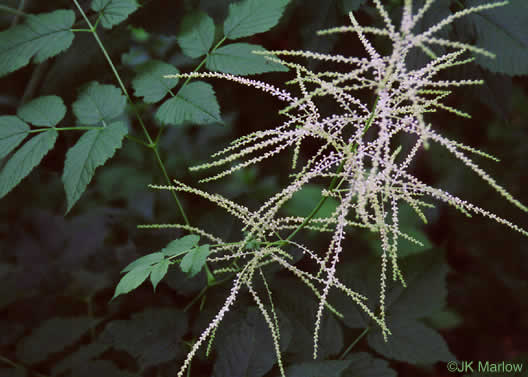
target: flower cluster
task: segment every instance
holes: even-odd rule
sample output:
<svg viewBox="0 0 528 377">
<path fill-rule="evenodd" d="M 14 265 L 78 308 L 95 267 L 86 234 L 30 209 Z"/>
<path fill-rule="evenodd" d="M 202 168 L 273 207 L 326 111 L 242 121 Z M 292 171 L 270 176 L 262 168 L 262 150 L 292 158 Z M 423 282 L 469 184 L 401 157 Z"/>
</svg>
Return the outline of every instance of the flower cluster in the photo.
<svg viewBox="0 0 528 377">
<path fill-rule="evenodd" d="M 214 161 L 193 167 L 192 171 L 224 166 L 220 173 L 203 179 L 204 182 L 214 180 L 278 154 L 291 147 L 293 151 L 293 169 L 297 167 L 299 151 L 305 140 L 318 139 L 320 147 L 299 171 L 294 172 L 290 184 L 253 211 L 218 195 L 210 194 L 178 182 L 173 186 L 154 187 L 191 193 L 212 201 L 240 220 L 246 235 L 240 242 L 217 244 L 207 261 L 217 267 L 216 272 L 234 273 L 232 290 L 223 307 L 193 347 L 180 371 L 181 377 L 199 347 L 214 331 L 235 300 L 241 286 L 246 286 L 265 318 L 272 332 L 281 370 L 277 318 L 268 288 L 269 309 L 251 286 L 256 273 L 265 281 L 261 268 L 270 263 L 277 263 L 307 284 L 319 299 L 314 332 L 314 358 L 317 354 L 318 336 L 325 307 L 338 315 L 327 299 L 331 288 L 340 289 L 359 305 L 380 326 L 385 337 L 391 333 L 385 322 L 385 296 L 389 266 L 394 280 L 406 283 L 398 265 L 398 239 L 403 238 L 420 243 L 399 230 L 398 209 L 402 202 L 408 203 L 425 222 L 423 207 L 432 206 L 423 199 L 428 196 L 453 206 L 468 215 L 472 213 L 486 216 L 524 234 L 528 233 L 510 222 L 438 188 L 431 187 L 411 174 L 410 167 L 419 150 L 434 142 L 444 147 L 509 201 L 524 211 L 528 209 L 510 195 L 468 157 L 468 152 L 489 158 L 493 157 L 441 135 L 426 122 L 426 113 L 442 109 L 463 117 L 468 115 L 443 103 L 451 87 L 481 84 L 473 80 L 446 81 L 435 79 L 442 70 L 473 61 L 467 54 L 472 53 L 493 57 L 490 53 L 476 47 L 435 37 L 436 33 L 460 17 L 507 4 L 503 1 L 480 5 L 454 13 L 423 32 L 415 34 L 413 30 L 435 0 L 426 0 L 421 8 L 413 13 L 412 0 L 406 0 L 399 29 L 393 24 L 380 0 L 373 0 L 384 23 L 384 28 L 362 27 L 350 12 L 351 25 L 318 32 L 322 35 L 333 33 L 356 33 L 369 58 L 360 58 L 321 54 L 308 51 L 266 51 L 256 52 L 289 68 L 296 75 L 287 85 L 297 85 L 301 94 L 297 96 L 263 82 L 222 73 L 196 73 L 175 75 L 180 78 L 215 78 L 226 79 L 261 90 L 275 96 L 286 104 L 281 113 L 287 119 L 277 127 L 252 133 L 236 140 L 223 150 L 213 155 Z M 367 298 L 351 290 L 339 281 L 336 275 L 347 232 L 352 227 L 363 227 L 378 234 L 383 252 L 381 258 L 379 310 L 373 313 L 366 304 Z M 280 217 L 279 209 L 308 183 L 321 178 L 330 181 L 318 205 L 307 217 Z M 333 233 L 326 251 L 316 251 L 292 239 L 302 228 Z M 339 71 L 314 72 L 302 65 L 285 59 L 303 57 L 346 66 Z M 319 266 L 316 274 L 301 270 L 292 263 L 288 249 L 297 249 Z M 430 58 L 430 62 L 421 68 L 409 69 L 406 65 L 406 58 L 413 49 L 422 49 Z M 368 34 L 389 37 L 393 50 L 386 56 L 381 55 L 367 38 Z M 314 218 L 315 214 L 329 196 L 337 199 L 339 204 L 333 214 L 326 218 Z M 339 110 L 324 116 L 316 105 L 321 97 L 333 98 Z M 407 148 L 396 146 L 401 134 L 407 134 L 414 144 Z M 437 57 L 429 46 L 444 46 L 448 52 Z M 373 103 L 368 105 L 359 93 L 372 92 Z M 244 261 L 243 267 L 234 262 Z"/>
</svg>

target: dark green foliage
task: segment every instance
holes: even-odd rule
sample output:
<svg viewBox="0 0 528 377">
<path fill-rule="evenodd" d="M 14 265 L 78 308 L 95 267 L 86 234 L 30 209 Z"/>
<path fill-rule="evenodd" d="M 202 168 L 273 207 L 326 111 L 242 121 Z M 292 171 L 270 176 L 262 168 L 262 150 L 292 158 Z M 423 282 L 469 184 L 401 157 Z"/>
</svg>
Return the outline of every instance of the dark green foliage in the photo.
<svg viewBox="0 0 528 377">
<path fill-rule="evenodd" d="M 379 23 L 371 0 L 295 1 L 284 0 L 186 1 L 95 0 L 68 2 L 52 0 L 32 3 L 27 10 L 0 6 L 0 275 L 0 376 L 176 376 L 189 350 L 229 295 L 235 274 L 228 270 L 212 275 L 207 258 L 221 255 L 214 240 L 188 229 L 136 229 L 142 222 L 186 225 L 178 205 L 189 215 L 191 225 L 212 224 L 211 234 L 232 243 L 243 237 L 239 219 L 229 217 L 202 199 L 149 191 L 148 184 L 171 185 L 174 178 L 208 192 L 218 192 L 250 208 L 275 194 L 290 175 L 291 156 L 282 156 L 257 168 L 244 169 L 218 183 L 195 185 L 202 176 L 187 169 L 228 145 L 234 137 L 274 126 L 278 101 L 232 83 L 164 78 L 196 69 L 243 75 L 259 74 L 258 80 L 291 80 L 296 73 L 251 51 L 293 49 L 366 56 L 353 36 L 315 36 L 314 31 L 348 23 L 346 13 L 351 11 L 366 25 Z M 312 360 L 317 295 L 282 268 L 274 265 L 263 268 L 270 294 L 259 276 L 254 286 L 268 311 L 273 303 L 280 331 L 281 360 L 287 377 L 380 377 L 445 375 L 447 360 L 523 360 L 528 314 L 526 241 L 479 220 L 474 226 L 440 206 L 424 223 L 410 207 L 400 208 L 400 230 L 423 244 L 399 239 L 399 259 L 407 287 L 387 280 L 386 315 L 391 334 L 386 342 L 375 322 L 343 292 L 332 286 L 328 301 L 338 314 L 324 308 L 319 338 L 318 359 Z M 445 125 L 445 132 L 501 157 L 501 163 L 489 162 L 486 168 L 525 203 L 527 90 L 528 58 L 528 3 L 524 0 L 510 0 L 510 5 L 471 15 L 442 30 L 440 35 L 493 51 L 497 59 L 478 56 L 461 76 L 486 81 L 471 94 L 483 104 L 476 104 L 469 96 L 453 93 L 449 99 L 455 105 L 474 115 L 474 120 L 461 125 L 450 115 L 435 113 L 426 119 Z M 250 292 L 242 287 L 236 303 L 215 331 L 208 357 L 203 348 L 191 362 L 190 376 L 239 377 L 279 377 L 280 371 L 271 331 Z M 347 286 L 367 297 L 366 305 L 374 312 L 379 311 L 380 246 L 366 229 L 347 228 L 347 240 L 337 274 Z M 527 220 L 492 199 L 477 181 L 432 147 L 435 157 L 419 157 L 415 169 L 423 181 L 432 181 L 478 203 L 488 203 L 504 216 L 523 226 Z M 318 203 L 324 184 L 310 183 L 283 206 L 286 216 L 306 216 Z M 437 0 L 414 30 L 420 32 L 457 11 L 483 2 L 479 0 Z M 431 58 L 416 48 L 406 63 L 410 69 L 425 65 Z M 330 217 L 340 202 L 329 197 L 314 218 Z M 80 5 L 112 60 L 110 65 L 76 5 Z M 382 1 L 395 21 L 400 19 L 402 1 Z M 296 266 L 312 266 L 313 261 L 286 247 Z M 301 168 L 317 145 L 302 144 L 298 164 Z M 297 240 L 318 243 L 326 236 L 313 233 L 299 234 Z M 257 251 L 262 241 L 252 236 L 241 252 Z M 322 62 L 322 69 L 339 70 L 332 63 Z M 508 124 L 493 119 L 493 112 L 502 115 Z M 441 55 L 447 48 L 435 46 L 432 52 Z"/>
</svg>

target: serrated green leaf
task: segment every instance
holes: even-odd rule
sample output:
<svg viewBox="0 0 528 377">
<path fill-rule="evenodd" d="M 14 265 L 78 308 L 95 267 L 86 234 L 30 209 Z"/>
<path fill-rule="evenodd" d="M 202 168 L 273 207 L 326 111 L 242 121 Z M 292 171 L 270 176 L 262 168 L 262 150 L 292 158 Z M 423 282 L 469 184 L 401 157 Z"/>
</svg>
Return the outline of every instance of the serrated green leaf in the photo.
<svg viewBox="0 0 528 377">
<path fill-rule="evenodd" d="M 74 33 L 70 30 L 75 20 L 75 15 L 73 11 L 69 10 L 57 10 L 53 12 L 36 15 L 28 15 L 24 23 L 8 29 L 0 33 L 0 77 L 21 68 L 29 63 L 30 60 L 33 56 L 35 62 L 40 63 L 51 57 L 52 57 L 69 48 L 74 38 Z"/>
<path fill-rule="evenodd" d="M 153 103 L 160 100 L 173 88 L 177 85 L 179 79 L 167 79 L 162 76 L 167 75 L 174 75 L 179 73 L 179 70 L 175 67 L 169 64 L 159 61 L 154 60 L 147 63 L 141 67 L 137 76 L 133 79 L 132 84 L 134 91 L 134 95 L 138 97 L 143 97 L 144 101 L 148 103 Z"/>
<path fill-rule="evenodd" d="M 311 361 L 292 365 L 287 368 L 285 374 L 289 377 L 318 377 L 322 376 L 329 377 L 340 377 L 344 370 L 349 366 L 351 362 L 347 360 L 327 360 L 323 361 Z"/>
<path fill-rule="evenodd" d="M 128 132 L 127 127 L 121 122 L 115 122 L 99 130 L 91 130 L 83 134 L 77 142 L 67 153 L 62 179 L 65 189 L 68 203 L 67 208 L 67 213 L 79 198 L 92 178 L 96 168 L 102 165 L 114 155 L 115 151 L 121 147 L 122 140 Z"/>
<path fill-rule="evenodd" d="M 224 35 L 229 39 L 236 39 L 267 31 L 276 25 L 279 21 L 289 0 L 244 0 L 240 2 L 229 5 L 229 13 L 224 23 Z"/>
<path fill-rule="evenodd" d="M 124 111 L 126 103 L 126 98 L 122 93 L 120 89 L 112 85 L 103 85 L 94 81 L 84 87 L 77 99 L 73 104 L 73 111 L 81 124 L 86 125 L 98 125 L 102 122 L 108 123 L 113 119 L 120 115 Z"/>
<path fill-rule="evenodd" d="M 17 117 L 15 116 L 0 116 L 0 160 L 6 156 L 22 142 L 27 135 L 30 129 L 28 125 Z"/>
<path fill-rule="evenodd" d="M 218 122 L 222 122 L 220 115 L 220 109 L 216 99 L 214 91 L 211 85 L 200 81 L 190 83 L 181 89 L 179 93 L 174 97 L 169 99 L 162 104 L 156 113 L 156 119 L 163 124 L 179 125 L 186 121 L 201 124 L 213 123 Z"/>
<path fill-rule="evenodd" d="M 380 330 L 377 330 L 368 334 L 368 343 L 374 350 L 387 358 L 414 364 L 430 364 L 440 361 L 445 361 L 456 360 L 456 357 L 450 352 L 446 343 L 440 334 L 416 320 L 393 317 L 387 317 L 387 325 L 392 333 L 389 337 L 386 343 Z"/>
<path fill-rule="evenodd" d="M 108 323 L 97 340 L 104 344 L 111 344 L 113 348 L 124 351 L 130 354 L 144 370 L 150 366 L 157 365 L 183 356 L 182 343 L 182 337 L 188 330 L 188 319 L 185 312 L 170 308 L 152 308 L 139 313 L 132 314 L 132 320 L 115 320 Z"/>
<path fill-rule="evenodd" d="M 17 184 L 31 172 L 33 168 L 39 164 L 42 159 L 54 145 L 58 135 L 57 131 L 52 129 L 39 134 L 32 138 L 21 147 L 8 161 L 0 174 L 0 199 L 12 190 Z"/>
<path fill-rule="evenodd" d="M 476 45 L 496 54 L 496 58 L 492 59 L 480 56 L 476 56 L 476 62 L 482 66 L 493 72 L 511 75 L 524 75 L 528 74 L 528 2 L 525 0 L 510 0 L 507 5 L 476 13 L 469 16 L 469 20 L 473 23 L 477 36 Z M 471 0 L 466 3 L 468 7 L 482 4 L 481 0 Z"/>
<path fill-rule="evenodd" d="M 129 15 L 137 10 L 139 6 L 135 0 L 93 0 L 91 6 L 92 10 L 96 12 L 100 12 L 100 16 L 101 24 L 106 28 L 110 28 L 124 21 Z"/>
<path fill-rule="evenodd" d="M 346 359 L 351 362 L 349 366 L 341 377 L 397 377 L 396 371 L 390 368 L 387 361 L 379 358 L 375 358 L 368 353 L 365 352 L 351 353 Z"/>
<path fill-rule="evenodd" d="M 166 259 L 161 262 L 153 266 L 150 278 L 154 291 L 156 287 L 160 281 L 164 278 L 168 270 L 168 265 L 169 267 L 170 261 Z"/>
<path fill-rule="evenodd" d="M 260 55 L 253 54 L 252 51 L 266 51 L 263 46 L 245 43 L 234 43 L 219 48 L 210 54 L 206 62 L 206 66 L 209 70 L 241 75 L 255 74 L 274 71 L 288 71 L 287 67 L 281 65 L 277 63 L 269 61 Z"/>
<path fill-rule="evenodd" d="M 179 239 L 171 241 L 166 247 L 161 250 L 164 255 L 168 257 L 172 257 L 180 255 L 188 251 L 196 246 L 199 242 L 200 236 L 196 235 L 188 235 Z"/>
<path fill-rule="evenodd" d="M 52 95 L 50 96 L 45 96 L 39 97 L 20 107 L 17 111 L 17 115 L 26 122 L 39 126 L 52 127 L 59 123 L 62 120 L 66 113 L 66 107 L 60 97 Z"/>
<path fill-rule="evenodd" d="M 99 322 L 90 317 L 76 317 L 74 318 L 53 318 L 44 322 L 27 337 L 17 345 L 16 353 L 18 359 L 30 364 L 36 363 L 44 360 L 51 354 L 61 351 L 66 347 L 76 342 L 82 335 Z"/>
<path fill-rule="evenodd" d="M 115 290 L 114 297 L 113 295 L 112 300 L 119 296 L 119 295 L 128 293 L 135 289 L 145 281 L 151 272 L 152 266 L 146 266 L 142 268 L 136 268 L 130 271 L 122 277 Z"/>
<path fill-rule="evenodd" d="M 163 253 L 159 252 L 155 252 L 155 253 L 148 254 L 139 258 L 133 262 L 132 262 L 124 268 L 121 271 L 121 273 L 127 272 L 137 268 L 146 267 L 150 266 L 154 264 L 158 263 L 164 259 L 164 257 Z"/>
<path fill-rule="evenodd" d="M 186 254 L 180 263 L 180 266 L 183 272 L 187 273 L 191 278 L 200 272 L 203 267 L 210 252 L 209 245 L 201 245 L 192 251 Z"/>
<path fill-rule="evenodd" d="M 212 46 L 214 40 L 215 30 L 214 20 L 203 12 L 195 12 L 184 17 L 181 26 L 180 32 L 178 35 L 177 40 L 184 54 L 192 58 L 197 58 L 206 54 Z"/>
</svg>

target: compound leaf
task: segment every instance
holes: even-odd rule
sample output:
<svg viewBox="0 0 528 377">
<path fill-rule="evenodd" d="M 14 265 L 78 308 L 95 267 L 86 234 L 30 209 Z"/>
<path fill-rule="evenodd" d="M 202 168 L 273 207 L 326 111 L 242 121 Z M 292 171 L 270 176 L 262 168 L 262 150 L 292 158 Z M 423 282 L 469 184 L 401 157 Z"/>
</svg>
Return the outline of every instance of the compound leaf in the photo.
<svg viewBox="0 0 528 377">
<path fill-rule="evenodd" d="M 190 252 L 185 255 L 180 264 L 182 271 L 188 274 L 191 278 L 198 274 L 205 264 L 206 259 L 210 252 L 209 245 L 202 245 Z"/>
<path fill-rule="evenodd" d="M 159 282 L 163 279 L 166 274 L 167 273 L 169 264 L 170 264 L 169 260 L 166 259 L 153 266 L 150 277 L 150 279 L 154 289 L 155 290 Z"/>
<path fill-rule="evenodd" d="M 83 134 L 77 142 L 67 153 L 62 179 L 65 188 L 68 204 L 67 213 L 79 198 L 92 178 L 97 167 L 103 165 L 108 159 L 112 157 L 117 149 L 121 147 L 122 140 L 128 132 L 127 126 L 120 122 L 116 122 L 98 130 L 91 130 Z"/>
<path fill-rule="evenodd" d="M 75 20 L 75 13 L 70 10 L 57 10 L 53 12 L 36 15 L 29 15 L 24 23 L 8 29 L 0 33 L 0 77 L 21 68 L 29 63 L 30 60 L 33 56 L 36 63 L 40 63 L 51 57 L 52 57 L 69 48 L 73 40 L 74 36 L 73 32 L 70 30 Z"/>
<path fill-rule="evenodd" d="M 215 27 L 212 18 L 203 12 L 195 12 L 185 17 L 182 22 L 180 32 L 177 38 L 177 40 L 184 54 L 192 58 L 197 58 L 204 55 L 208 52 L 214 41 Z"/>
<path fill-rule="evenodd" d="M 39 126 L 52 127 L 59 123 L 62 120 L 66 113 L 66 107 L 60 97 L 52 95 L 50 96 L 45 96 L 39 97 L 21 106 L 17 111 L 17 115 L 26 122 Z"/>
<path fill-rule="evenodd" d="M 178 81 L 177 79 L 167 79 L 162 76 L 167 75 L 174 75 L 179 73 L 179 70 L 175 67 L 169 64 L 159 61 L 154 60 L 149 62 L 142 66 L 137 76 L 133 79 L 132 84 L 135 96 L 139 97 L 143 97 L 144 101 L 148 103 L 153 103 L 162 99 L 171 89 L 175 87 Z"/>
<path fill-rule="evenodd" d="M 524 0 L 511 0 L 508 5 L 495 8 L 485 11 L 472 14 L 469 19 L 473 23 L 477 36 L 476 45 L 496 54 L 495 59 L 479 56 L 476 57 L 477 63 L 493 72 L 511 75 L 524 75 L 528 74 L 528 3 Z M 468 6 L 480 5 L 483 2 L 476 0 L 468 1 Z"/>
<path fill-rule="evenodd" d="M 172 257 L 180 255 L 185 253 L 196 246 L 199 242 L 200 236 L 196 235 L 188 235 L 179 239 L 171 241 L 166 247 L 161 250 L 164 255 L 168 257 Z"/>
<path fill-rule="evenodd" d="M 129 15 L 137 10 L 139 6 L 135 0 L 93 0 L 91 6 L 92 10 L 96 12 L 100 12 L 100 17 L 101 23 L 104 27 L 109 29 L 125 20 Z"/>
<path fill-rule="evenodd" d="M 148 254 L 144 256 L 139 258 L 133 262 L 132 262 L 123 269 L 122 268 L 121 273 L 127 272 L 137 268 L 149 267 L 154 264 L 161 262 L 164 258 L 164 255 L 160 252 L 156 252 L 154 253 Z"/>
<path fill-rule="evenodd" d="M 255 74 L 274 71 L 286 71 L 288 70 L 284 65 L 269 61 L 261 55 L 252 54 L 252 51 L 267 51 L 259 45 L 244 43 L 234 43 L 219 48 L 210 54 L 205 65 L 209 70 L 242 75 Z"/>
<path fill-rule="evenodd" d="M 236 3 L 230 4 L 228 16 L 224 23 L 224 35 L 229 39 L 236 39 L 249 36 L 269 30 L 276 25 L 279 21 L 289 0 L 246 0 Z"/>
<path fill-rule="evenodd" d="M 28 125 L 17 117 L 15 116 L 0 116 L 0 160 L 6 156 L 22 142 L 28 133 L 30 129 Z"/>
<path fill-rule="evenodd" d="M 33 168 L 39 164 L 42 159 L 54 145 L 58 135 L 57 131 L 52 129 L 41 133 L 28 141 L 11 157 L 4 167 L 0 175 L 0 199 L 12 190 L 18 183 L 30 173 Z"/>
<path fill-rule="evenodd" d="M 82 90 L 78 98 L 73 104 L 73 111 L 81 124 L 88 125 L 98 125 L 102 122 L 108 122 L 119 115 L 124 111 L 126 103 L 126 98 L 117 87 L 110 85 L 103 85 L 93 81 Z"/>
<path fill-rule="evenodd" d="M 214 91 L 211 85 L 200 81 L 190 83 L 186 86 L 182 88 L 176 96 L 167 100 L 161 105 L 156 114 L 156 118 L 163 124 L 168 124 L 177 125 L 181 124 L 185 121 L 189 121 L 195 123 L 202 124 L 218 122 L 222 122 L 220 115 L 220 109 L 216 99 Z"/>
<path fill-rule="evenodd" d="M 151 272 L 152 267 L 146 266 L 142 268 L 136 268 L 130 271 L 122 277 L 115 290 L 114 297 L 113 295 L 112 300 L 119 296 L 119 295 L 128 293 L 135 289 L 145 281 Z"/>
</svg>

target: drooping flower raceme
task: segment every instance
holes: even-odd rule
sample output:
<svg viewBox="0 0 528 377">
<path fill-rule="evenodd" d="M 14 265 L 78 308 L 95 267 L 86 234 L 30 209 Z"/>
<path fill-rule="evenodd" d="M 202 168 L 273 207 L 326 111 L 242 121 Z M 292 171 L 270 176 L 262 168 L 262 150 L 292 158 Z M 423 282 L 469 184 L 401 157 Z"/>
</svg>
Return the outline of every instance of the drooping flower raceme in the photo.
<svg viewBox="0 0 528 377">
<path fill-rule="evenodd" d="M 468 153 L 494 158 L 482 152 L 440 135 L 426 120 L 426 113 L 444 109 L 462 117 L 468 115 L 443 103 L 451 87 L 482 84 L 476 80 L 443 81 L 435 79 L 442 70 L 472 61 L 468 53 L 481 54 L 492 58 L 492 54 L 477 47 L 436 37 L 436 33 L 460 17 L 507 4 L 496 2 L 468 8 L 453 14 L 420 33 L 414 35 L 413 30 L 435 0 L 428 0 L 414 14 L 411 0 L 406 0 L 399 29 L 393 24 L 380 0 L 373 0 L 384 22 L 384 28 L 362 27 L 350 13 L 351 25 L 322 31 L 318 34 L 354 33 L 362 44 L 369 58 L 361 58 L 322 54 L 309 51 L 274 51 L 256 52 L 289 68 L 296 75 L 287 85 L 297 85 L 302 95 L 298 96 L 263 82 L 223 73 L 196 73 L 175 75 L 181 77 L 226 79 L 266 92 L 286 103 L 281 113 L 287 119 L 278 126 L 241 137 L 213 156 L 214 161 L 190 168 L 195 171 L 215 167 L 226 167 L 220 173 L 203 179 L 204 182 L 218 179 L 245 167 L 255 164 L 292 148 L 294 169 L 304 140 L 318 139 L 320 147 L 300 170 L 293 173 L 290 184 L 253 211 L 218 195 L 210 194 L 178 182 L 172 187 L 156 187 L 192 193 L 214 202 L 240 220 L 246 235 L 241 242 L 215 245 L 207 261 L 217 267 L 216 272 L 228 272 L 234 275 L 232 290 L 223 307 L 193 347 L 179 373 L 181 377 L 199 346 L 211 335 L 233 303 L 241 287 L 245 285 L 263 314 L 272 332 L 281 370 L 277 319 L 268 289 L 269 309 L 251 286 L 256 271 L 265 282 L 261 267 L 270 263 L 277 263 L 305 282 L 319 299 L 314 332 L 314 357 L 317 353 L 318 336 L 325 307 L 340 316 L 327 300 L 331 288 L 342 290 L 379 324 L 385 337 L 391 333 L 385 322 L 385 294 L 389 263 L 393 279 L 406 283 L 398 265 L 398 239 L 403 238 L 420 243 L 399 230 L 398 209 L 402 202 L 408 203 L 421 218 L 426 219 L 421 208 L 432 205 L 423 200 L 427 196 L 454 206 L 465 214 L 481 214 L 526 235 L 526 231 L 506 220 L 440 189 L 429 186 L 412 175 L 409 168 L 418 151 L 433 142 L 443 146 L 509 201 L 523 210 L 528 209 L 516 200 L 468 157 Z M 362 227 L 378 233 L 382 250 L 381 262 L 379 310 L 375 314 L 365 303 L 367 298 L 349 289 L 338 280 L 336 275 L 347 231 L 351 227 Z M 322 178 L 330 181 L 318 206 L 306 217 L 281 217 L 278 210 L 307 183 Z M 333 233 L 326 251 L 316 251 L 293 240 L 302 228 Z M 346 67 L 338 71 L 314 72 L 302 65 L 286 60 L 299 57 L 313 59 Z M 289 248 L 296 248 L 318 265 L 318 273 L 314 274 L 300 269 L 290 262 Z M 422 49 L 431 59 L 424 67 L 409 69 L 404 62 L 412 49 Z M 385 57 L 369 42 L 368 35 L 385 36 L 392 42 L 392 51 Z M 340 202 L 333 214 L 326 218 L 314 218 L 315 214 L 329 196 Z M 316 104 L 323 97 L 334 99 L 337 111 L 324 116 Z M 406 149 L 396 146 L 401 134 L 410 135 L 415 144 Z M 448 52 L 437 57 L 429 47 L 434 45 L 443 46 Z M 371 91 L 373 104 L 366 103 L 359 94 Z M 243 266 L 231 264 L 235 260 L 246 262 Z"/>
</svg>

